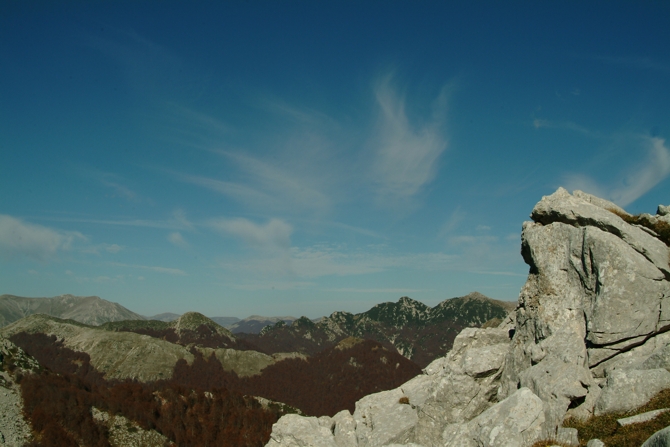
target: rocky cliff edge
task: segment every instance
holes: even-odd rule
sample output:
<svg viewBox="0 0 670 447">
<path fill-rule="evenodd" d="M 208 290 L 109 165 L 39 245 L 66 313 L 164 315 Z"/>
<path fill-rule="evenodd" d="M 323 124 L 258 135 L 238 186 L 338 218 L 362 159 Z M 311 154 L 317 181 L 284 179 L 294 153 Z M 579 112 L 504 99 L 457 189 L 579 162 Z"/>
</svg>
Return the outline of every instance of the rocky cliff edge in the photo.
<svg viewBox="0 0 670 447">
<path fill-rule="evenodd" d="M 268 447 L 311 446 L 344 447 L 530 446 L 538 439 L 553 439 L 565 445 L 577 445 L 577 430 L 561 426 L 566 417 L 585 419 L 594 414 L 631 410 L 647 402 L 657 392 L 670 387 L 670 254 L 666 237 L 654 228 L 666 231 L 670 222 L 669 208 L 660 205 L 656 216 L 643 215 L 636 221 L 615 204 L 577 190 L 571 195 L 561 187 L 552 195 L 543 197 L 531 213 L 532 222 L 523 223 L 521 254 L 531 270 L 519 296 L 517 308 L 498 328 L 467 328 L 458 335 L 449 354 L 431 363 L 422 373 L 399 388 L 367 396 L 357 402 L 354 415 L 345 410 L 332 417 L 283 416 L 274 426 Z"/>
</svg>

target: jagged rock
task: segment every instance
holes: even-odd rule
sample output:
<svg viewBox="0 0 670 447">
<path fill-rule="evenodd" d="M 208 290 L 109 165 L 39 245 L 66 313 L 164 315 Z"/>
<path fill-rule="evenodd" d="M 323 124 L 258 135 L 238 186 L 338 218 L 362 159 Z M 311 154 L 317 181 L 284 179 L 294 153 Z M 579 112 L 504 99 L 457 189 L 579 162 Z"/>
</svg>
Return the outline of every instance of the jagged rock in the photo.
<svg viewBox="0 0 670 447">
<path fill-rule="evenodd" d="M 335 426 L 333 432 L 335 441 L 338 447 L 355 447 L 358 445 L 355 431 L 356 427 L 356 423 L 353 417 L 348 410 L 343 410 L 332 417 Z"/>
<path fill-rule="evenodd" d="M 660 430 L 655 433 L 643 443 L 641 447 L 666 447 L 670 446 L 670 427 L 667 427 L 661 430 Z"/>
<path fill-rule="evenodd" d="M 401 403 L 399 399 L 406 397 L 401 389 L 396 389 L 368 395 L 357 402 L 353 417 L 356 423 L 356 434 L 359 447 L 367 447 L 382 446 L 388 443 L 405 443 L 410 441 L 411 431 L 418 421 L 418 415 L 416 409 L 412 405 Z"/>
<path fill-rule="evenodd" d="M 511 446 L 529 445 L 542 436 L 542 427 L 544 420 L 543 401 L 527 388 L 522 388 L 498 404 L 490 408 L 466 424 L 461 424 L 455 427 L 449 427 L 443 435 L 446 447 Z"/>
<path fill-rule="evenodd" d="M 283 416 L 275 425 L 274 423 L 270 441 L 266 445 L 269 447 L 279 446 L 286 447 L 338 447 L 331 429 L 333 419 L 329 418 L 303 417 L 293 414 L 289 414 Z"/>
<path fill-rule="evenodd" d="M 658 205 L 657 211 L 657 215 L 664 216 L 670 215 L 670 205 L 666 206 L 662 205 Z"/>
<path fill-rule="evenodd" d="M 414 431 L 414 441 L 427 446 L 438 445 L 445 426 L 466 422 L 496 403 L 499 374 L 510 342 L 508 330 L 504 327 L 483 329 L 469 328 L 465 329 L 456 337 L 452 351 L 443 359 L 437 360 L 425 369 L 430 384 L 424 388 L 432 390 L 424 402 L 417 402 L 419 419 Z"/>
</svg>

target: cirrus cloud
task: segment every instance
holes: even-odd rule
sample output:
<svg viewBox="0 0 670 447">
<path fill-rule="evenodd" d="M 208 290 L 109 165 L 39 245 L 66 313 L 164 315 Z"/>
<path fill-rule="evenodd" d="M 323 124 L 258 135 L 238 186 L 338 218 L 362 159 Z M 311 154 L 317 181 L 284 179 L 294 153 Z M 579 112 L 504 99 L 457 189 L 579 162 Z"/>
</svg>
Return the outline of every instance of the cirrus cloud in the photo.
<svg viewBox="0 0 670 447">
<path fill-rule="evenodd" d="M 20 219 L 7 215 L 0 215 L 0 255 L 6 259 L 26 258 L 39 261 L 45 261 L 55 257 L 59 251 L 69 250 L 76 239 L 86 240 L 85 236 L 77 232 L 68 232 L 57 230 L 40 225 L 26 222 Z"/>
</svg>

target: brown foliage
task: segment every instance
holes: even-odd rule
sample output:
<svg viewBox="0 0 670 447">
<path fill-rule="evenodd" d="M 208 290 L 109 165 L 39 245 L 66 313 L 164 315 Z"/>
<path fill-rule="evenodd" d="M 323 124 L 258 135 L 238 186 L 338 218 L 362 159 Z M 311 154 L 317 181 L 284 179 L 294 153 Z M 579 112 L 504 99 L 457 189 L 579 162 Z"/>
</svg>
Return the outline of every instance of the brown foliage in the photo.
<svg viewBox="0 0 670 447">
<path fill-rule="evenodd" d="M 215 386 L 226 384 L 227 375 L 218 376 L 223 370 L 217 360 L 204 361 L 201 356 L 190 366 L 181 363 L 176 369 L 176 380 L 142 383 L 130 381 L 107 381 L 91 367 L 88 354 L 75 352 L 64 347 L 52 337 L 41 334 L 19 334 L 11 339 L 48 369 L 40 374 L 26 375 L 21 383 L 25 415 L 31 423 L 37 439 L 32 446 L 109 446 L 108 435 L 104 426 L 95 423 L 91 414 L 92 405 L 109 413 L 122 415 L 138 423 L 143 429 L 155 429 L 179 446 L 264 446 L 268 441 L 272 425 L 277 419 L 278 415 L 264 409 L 253 399 L 246 398 L 238 391 Z M 199 382 L 197 372 L 201 369 L 205 380 Z M 207 394 L 203 386 L 212 386 Z"/>
<path fill-rule="evenodd" d="M 199 351 L 193 350 L 195 360 L 189 365 L 184 359 L 177 362 L 171 379 L 149 383 L 129 381 L 108 381 L 90 365 L 90 356 L 66 348 L 53 336 L 21 333 L 12 337 L 12 341 L 34 356 L 46 369 L 40 374 L 27 375 L 21 383 L 26 417 L 30 420 L 37 439 L 33 446 L 69 445 L 108 446 L 108 434 L 105 427 L 96 423 L 91 414 L 91 407 L 123 416 L 138 423 L 143 429 L 156 429 L 177 446 L 206 446 L 210 445 L 261 446 L 267 443 L 273 424 L 281 414 L 279 409 L 269 410 L 262 408 L 255 399 L 245 396 L 260 396 L 294 406 L 311 415 L 332 415 L 346 408 L 353 412 L 356 401 L 368 394 L 397 387 L 421 372 L 417 365 L 374 341 L 366 340 L 347 349 L 328 349 L 308 359 L 288 359 L 267 367 L 261 375 L 243 378 L 225 370 L 214 355 L 205 359 Z"/>
</svg>

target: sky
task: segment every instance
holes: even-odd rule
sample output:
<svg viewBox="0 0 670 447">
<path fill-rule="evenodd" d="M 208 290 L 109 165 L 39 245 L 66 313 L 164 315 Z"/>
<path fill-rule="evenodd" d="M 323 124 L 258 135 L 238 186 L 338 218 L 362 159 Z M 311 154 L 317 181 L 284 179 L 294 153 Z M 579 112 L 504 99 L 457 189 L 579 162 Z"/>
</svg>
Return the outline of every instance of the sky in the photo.
<svg viewBox="0 0 670 447">
<path fill-rule="evenodd" d="M 96 295 L 144 315 L 197 311 L 209 316 L 284 315 L 318 317 L 337 311 L 362 312 L 379 303 L 408 296 L 429 305 L 477 291 L 495 299 L 515 301 L 529 272 L 520 255 L 520 232 L 535 203 L 561 186 L 608 198 L 633 213 L 655 213 L 657 205 L 670 203 L 670 3 L 659 1 L 296 1 L 58 1 L 5 0 L 0 5 L 0 292 L 19 296 Z"/>
</svg>

